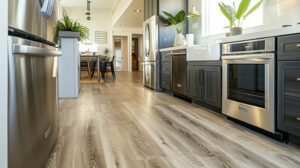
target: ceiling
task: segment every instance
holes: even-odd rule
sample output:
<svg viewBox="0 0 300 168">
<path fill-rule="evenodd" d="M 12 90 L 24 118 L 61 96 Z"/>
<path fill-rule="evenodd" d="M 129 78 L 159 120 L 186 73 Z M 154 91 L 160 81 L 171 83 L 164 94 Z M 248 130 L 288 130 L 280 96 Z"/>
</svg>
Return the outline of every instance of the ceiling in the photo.
<svg viewBox="0 0 300 168">
<path fill-rule="evenodd" d="M 144 16 L 144 0 L 133 0 L 131 4 L 130 5 L 119 19 L 114 26 L 115 27 L 127 27 L 138 28 L 143 26 Z M 141 12 L 137 13 L 136 14 L 135 10 L 141 10 Z"/>
<path fill-rule="evenodd" d="M 105 9 L 109 9 L 113 10 L 119 2 L 121 0 L 91 0 L 91 8 L 98 8 Z M 87 0 L 60 0 L 61 5 L 64 7 L 87 7 Z"/>
</svg>

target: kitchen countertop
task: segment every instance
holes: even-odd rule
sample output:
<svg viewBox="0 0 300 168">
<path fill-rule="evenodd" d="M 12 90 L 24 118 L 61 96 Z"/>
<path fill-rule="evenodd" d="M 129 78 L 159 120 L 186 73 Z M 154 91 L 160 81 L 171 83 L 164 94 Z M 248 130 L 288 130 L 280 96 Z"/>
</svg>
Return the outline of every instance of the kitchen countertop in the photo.
<svg viewBox="0 0 300 168">
<path fill-rule="evenodd" d="M 293 26 L 282 28 L 268 30 L 256 32 L 254 33 L 245 34 L 229 37 L 223 38 L 216 41 L 219 43 L 227 43 L 239 41 L 249 40 L 263 38 L 268 37 L 272 37 L 285 35 L 294 34 L 300 33 L 300 25 L 296 25 L 298 26 Z"/>
<path fill-rule="evenodd" d="M 173 47 L 161 49 L 158 51 L 163 52 L 175 50 L 187 49 L 189 47 L 187 46 L 175 46 L 177 47 Z"/>
</svg>

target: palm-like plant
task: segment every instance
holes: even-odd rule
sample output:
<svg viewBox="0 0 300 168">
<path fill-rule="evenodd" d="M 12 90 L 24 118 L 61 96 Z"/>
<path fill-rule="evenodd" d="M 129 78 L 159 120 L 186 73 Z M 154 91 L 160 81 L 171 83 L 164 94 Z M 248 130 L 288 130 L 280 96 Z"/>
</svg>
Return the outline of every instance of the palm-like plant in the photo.
<svg viewBox="0 0 300 168">
<path fill-rule="evenodd" d="M 167 12 L 163 11 L 163 13 L 168 17 L 168 22 L 174 26 L 175 26 L 176 29 L 178 34 L 181 34 L 186 26 L 186 25 L 185 21 L 189 19 L 197 17 L 197 15 L 194 15 L 186 16 L 186 14 L 184 10 L 179 11 L 174 17 L 172 14 L 171 14 Z"/>
<path fill-rule="evenodd" d="M 68 31 L 79 32 L 80 34 L 80 39 L 88 39 L 89 37 L 89 28 L 80 24 L 80 23 L 76 21 L 72 21 L 69 17 L 65 11 L 63 11 L 63 19 L 58 21 L 54 29 L 54 42 L 58 42 L 58 32 L 61 31 Z"/>
<path fill-rule="evenodd" d="M 233 0 L 233 5 L 231 6 L 226 4 L 222 2 L 218 3 L 221 11 L 224 15 L 229 21 L 229 26 L 224 27 L 226 28 L 237 27 L 240 27 L 246 18 L 258 8 L 263 2 L 263 0 L 261 0 L 256 4 L 249 10 L 248 9 L 250 5 L 251 1 L 252 0 L 242 0 L 239 5 L 238 9 L 236 10 L 235 2 Z"/>
</svg>

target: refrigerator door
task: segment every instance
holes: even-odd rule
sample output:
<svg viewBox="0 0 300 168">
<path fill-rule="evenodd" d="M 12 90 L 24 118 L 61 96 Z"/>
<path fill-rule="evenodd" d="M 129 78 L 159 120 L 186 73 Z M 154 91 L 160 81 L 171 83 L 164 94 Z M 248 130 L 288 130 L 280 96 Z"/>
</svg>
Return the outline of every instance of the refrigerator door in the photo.
<svg viewBox="0 0 300 168">
<path fill-rule="evenodd" d="M 16 37 L 9 37 L 9 51 L 9 103 L 9 142 L 8 146 L 9 162 L 9 168 L 40 168 L 44 166 L 54 145 L 56 142 L 58 134 L 58 103 L 57 80 L 57 56 L 62 55 L 54 48 L 49 49 L 24 45 L 14 44 L 12 39 Z"/>
<path fill-rule="evenodd" d="M 144 25 L 144 62 L 153 62 L 158 61 L 158 22 L 158 18 L 157 16 L 153 16 L 146 21 L 145 21 L 143 25 Z"/>
</svg>

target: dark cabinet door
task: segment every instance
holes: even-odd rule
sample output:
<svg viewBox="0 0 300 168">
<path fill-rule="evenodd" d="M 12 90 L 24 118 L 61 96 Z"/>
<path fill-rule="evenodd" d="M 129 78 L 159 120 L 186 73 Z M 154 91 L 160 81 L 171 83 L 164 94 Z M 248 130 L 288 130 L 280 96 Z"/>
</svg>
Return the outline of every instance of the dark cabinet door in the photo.
<svg viewBox="0 0 300 168">
<path fill-rule="evenodd" d="M 203 89 L 204 89 L 203 85 L 203 81 L 204 69 L 198 66 L 189 66 L 188 69 L 188 78 L 189 84 L 188 89 L 189 97 L 195 100 L 202 102 L 203 98 Z"/>
<path fill-rule="evenodd" d="M 182 94 L 180 95 L 188 96 L 187 81 L 187 68 L 186 55 L 175 55 L 177 56 L 172 56 L 172 91 L 175 93 Z"/>
<path fill-rule="evenodd" d="M 222 88 L 221 81 L 221 67 L 215 66 L 205 66 L 204 69 L 204 95 L 203 100 L 204 98 L 204 103 L 218 108 L 221 108 L 221 86 Z"/>
<path fill-rule="evenodd" d="M 300 137 L 300 61 L 279 61 L 278 66 L 278 127 L 279 129 Z"/>
</svg>

